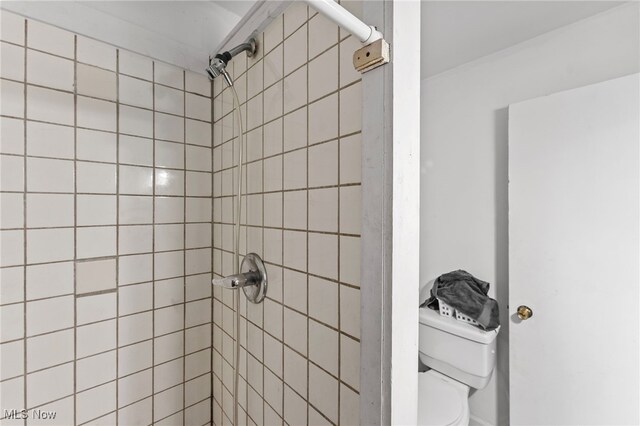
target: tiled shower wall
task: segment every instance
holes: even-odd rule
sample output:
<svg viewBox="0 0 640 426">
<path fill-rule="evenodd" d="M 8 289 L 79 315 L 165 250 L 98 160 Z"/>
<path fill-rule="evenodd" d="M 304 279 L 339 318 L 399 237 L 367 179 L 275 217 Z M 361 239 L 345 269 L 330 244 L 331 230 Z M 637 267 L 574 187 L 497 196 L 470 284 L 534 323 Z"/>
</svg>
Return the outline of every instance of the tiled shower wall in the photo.
<svg viewBox="0 0 640 426">
<path fill-rule="evenodd" d="M 1 40 L 1 154 L 0 358 L 0 418 L 7 410 L 40 408 L 58 413 L 44 424 L 183 424 L 196 425 L 209 424 L 211 409 L 211 353 L 212 165 L 211 84 L 202 76 L 2 11 Z M 24 420 L 0 420 L 2 424 L 35 424 L 35 418 Z"/>
<path fill-rule="evenodd" d="M 269 278 L 267 297 L 263 304 L 254 305 L 241 298 L 240 424 L 272 425 L 335 424 L 359 425 L 360 231 L 361 79 L 353 69 L 351 57 L 360 44 L 300 2 L 296 2 L 269 25 L 259 37 L 260 50 L 256 57 L 237 56 L 229 65 L 242 106 L 246 139 L 241 238 L 241 253 L 256 252 L 266 261 Z M 233 229 L 238 130 L 231 91 L 224 88 L 220 78 L 214 81 L 213 271 L 216 276 L 233 274 Z M 234 295 L 232 291 L 214 288 L 213 362 L 213 423 L 229 424 L 233 418 Z"/>
</svg>

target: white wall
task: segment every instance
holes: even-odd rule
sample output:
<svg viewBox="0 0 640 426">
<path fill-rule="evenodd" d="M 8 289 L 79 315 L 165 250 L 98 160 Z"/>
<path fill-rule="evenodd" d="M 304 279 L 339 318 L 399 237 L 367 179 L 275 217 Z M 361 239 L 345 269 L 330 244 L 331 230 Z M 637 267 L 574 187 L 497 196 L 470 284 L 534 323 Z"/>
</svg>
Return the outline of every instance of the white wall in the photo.
<svg viewBox="0 0 640 426">
<path fill-rule="evenodd" d="M 498 341 L 498 371 L 487 388 L 471 396 L 472 415 L 476 421 L 491 424 L 508 424 L 508 340 L 507 319 L 508 281 L 507 118 L 507 105 L 523 100 L 618 77 L 639 71 L 639 17 L 640 5 L 636 3 L 619 7 L 422 81 L 421 158 L 421 251 L 420 276 L 423 283 L 445 272 L 460 268 L 492 283 L 492 295 L 497 298 L 501 306 L 503 327 Z"/>
</svg>

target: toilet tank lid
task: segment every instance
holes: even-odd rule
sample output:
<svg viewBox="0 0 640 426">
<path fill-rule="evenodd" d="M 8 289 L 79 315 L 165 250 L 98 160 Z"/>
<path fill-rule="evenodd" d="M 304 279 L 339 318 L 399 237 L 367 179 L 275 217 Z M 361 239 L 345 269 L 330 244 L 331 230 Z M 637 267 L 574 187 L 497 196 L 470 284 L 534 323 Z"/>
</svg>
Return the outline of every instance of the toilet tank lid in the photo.
<svg viewBox="0 0 640 426">
<path fill-rule="evenodd" d="M 475 326 L 458 320 L 454 318 L 440 315 L 438 311 L 433 310 L 427 307 L 419 308 L 419 324 L 428 326 L 439 329 L 448 333 L 452 334 L 483 344 L 489 344 L 493 342 L 499 331 L 499 326 L 496 330 L 485 331 Z"/>
</svg>

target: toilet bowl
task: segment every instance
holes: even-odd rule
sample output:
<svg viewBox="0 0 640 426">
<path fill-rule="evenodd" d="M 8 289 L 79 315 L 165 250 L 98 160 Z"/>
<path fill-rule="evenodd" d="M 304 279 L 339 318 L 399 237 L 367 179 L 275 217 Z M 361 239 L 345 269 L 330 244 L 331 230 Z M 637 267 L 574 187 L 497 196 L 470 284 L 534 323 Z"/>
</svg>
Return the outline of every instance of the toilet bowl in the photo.
<svg viewBox="0 0 640 426">
<path fill-rule="evenodd" d="M 418 375 L 420 402 L 418 409 L 418 426 L 467 426 L 469 423 L 469 407 L 468 403 L 469 387 L 462 383 L 456 381 L 434 370 L 429 370 Z"/>
</svg>

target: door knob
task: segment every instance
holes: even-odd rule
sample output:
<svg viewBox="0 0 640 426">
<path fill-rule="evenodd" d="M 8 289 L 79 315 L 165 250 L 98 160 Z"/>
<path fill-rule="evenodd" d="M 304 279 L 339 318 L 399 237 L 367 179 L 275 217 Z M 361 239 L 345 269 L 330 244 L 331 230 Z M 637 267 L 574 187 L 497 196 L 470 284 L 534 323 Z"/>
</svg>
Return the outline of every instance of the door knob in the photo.
<svg viewBox="0 0 640 426">
<path fill-rule="evenodd" d="M 517 316 L 522 320 L 526 320 L 533 316 L 533 312 L 532 309 L 527 306 L 523 305 L 522 305 L 517 308 Z"/>
</svg>

